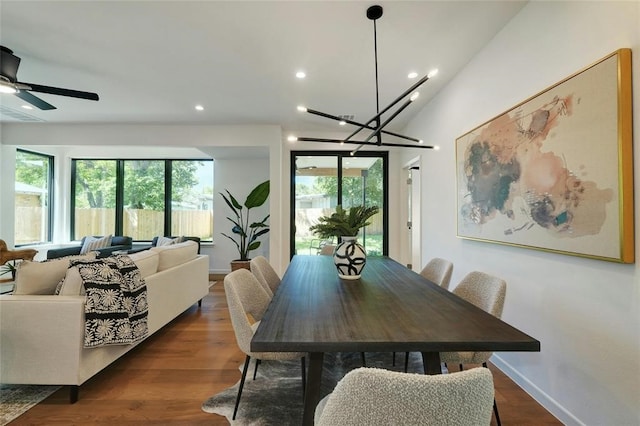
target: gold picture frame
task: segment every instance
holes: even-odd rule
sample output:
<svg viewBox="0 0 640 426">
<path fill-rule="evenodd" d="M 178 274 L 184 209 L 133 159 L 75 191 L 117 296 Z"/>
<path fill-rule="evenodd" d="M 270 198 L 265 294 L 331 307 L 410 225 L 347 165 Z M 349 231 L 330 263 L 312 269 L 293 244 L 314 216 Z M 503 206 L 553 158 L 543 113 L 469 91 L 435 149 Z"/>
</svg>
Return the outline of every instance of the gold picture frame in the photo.
<svg viewBox="0 0 640 426">
<path fill-rule="evenodd" d="M 634 263 L 633 155 L 631 51 L 625 48 L 617 51 L 535 95 L 456 139 L 457 195 L 457 237 L 623 263 Z"/>
</svg>

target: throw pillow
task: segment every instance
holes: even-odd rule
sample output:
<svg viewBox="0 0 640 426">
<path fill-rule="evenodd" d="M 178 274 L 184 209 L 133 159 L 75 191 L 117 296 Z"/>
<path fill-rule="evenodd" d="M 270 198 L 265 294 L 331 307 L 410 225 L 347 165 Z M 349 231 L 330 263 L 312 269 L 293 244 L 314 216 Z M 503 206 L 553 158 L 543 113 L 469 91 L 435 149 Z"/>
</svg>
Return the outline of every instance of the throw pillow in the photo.
<svg viewBox="0 0 640 426">
<path fill-rule="evenodd" d="M 100 238 L 88 236 L 85 239 L 81 249 L 80 254 L 86 254 L 93 251 L 111 246 L 112 235 L 108 235 Z"/>
<path fill-rule="evenodd" d="M 86 292 L 77 266 L 71 266 L 67 269 L 65 277 L 61 280 L 56 289 L 55 295 L 68 296 L 77 296 L 79 295 L 84 296 Z"/>
<path fill-rule="evenodd" d="M 182 242 L 182 237 L 178 237 L 174 238 L 170 237 L 158 236 L 156 244 L 156 247 L 176 244 Z"/>
<path fill-rule="evenodd" d="M 77 255 L 43 261 L 42 262 L 24 261 L 19 264 L 17 271 L 13 295 L 53 295 L 58 284 L 65 276 L 71 260 L 78 259 L 95 259 L 95 253 L 91 253 L 81 256 Z"/>
</svg>

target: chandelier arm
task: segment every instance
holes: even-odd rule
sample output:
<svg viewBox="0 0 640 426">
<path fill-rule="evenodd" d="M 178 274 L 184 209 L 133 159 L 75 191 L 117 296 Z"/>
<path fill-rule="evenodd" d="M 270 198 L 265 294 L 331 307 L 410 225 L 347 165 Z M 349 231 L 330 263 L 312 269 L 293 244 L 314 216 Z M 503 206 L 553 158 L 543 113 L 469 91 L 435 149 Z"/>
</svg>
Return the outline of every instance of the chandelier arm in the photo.
<svg viewBox="0 0 640 426">
<path fill-rule="evenodd" d="M 350 135 L 346 139 L 348 140 L 372 122 L 380 119 L 380 116 L 385 113 L 394 106 L 400 101 L 428 80 L 430 79 L 428 75 L 422 78 L 408 89 L 399 96 L 386 107 L 369 120 L 365 122 L 366 124 L 355 131 Z"/>
<path fill-rule="evenodd" d="M 324 143 L 351 144 L 355 144 L 365 146 L 379 146 L 376 142 L 354 141 L 356 140 L 348 141 L 344 141 L 340 139 L 321 138 L 305 137 L 300 137 L 296 140 L 303 142 L 320 142 Z M 381 146 L 400 147 L 412 148 L 429 149 L 434 149 L 434 146 L 426 145 L 418 145 L 398 143 L 392 143 L 382 142 Z"/>
<path fill-rule="evenodd" d="M 306 111 L 308 113 L 337 121 L 344 121 L 345 123 L 357 126 L 362 126 L 362 129 L 376 130 L 376 126 L 367 125 L 351 120 L 342 118 L 338 116 L 307 108 Z M 411 137 L 394 132 L 385 130 L 381 130 L 381 133 L 400 138 L 408 140 L 415 142 L 420 142 L 420 140 L 416 138 Z"/>
<path fill-rule="evenodd" d="M 373 137 L 378 136 L 378 140 L 377 145 L 381 144 L 382 142 L 379 136 L 384 127 L 390 123 L 396 116 L 412 103 L 414 101 L 408 100 L 399 108 L 381 124 L 365 139 L 365 143 L 366 142 L 370 141 Z"/>
</svg>

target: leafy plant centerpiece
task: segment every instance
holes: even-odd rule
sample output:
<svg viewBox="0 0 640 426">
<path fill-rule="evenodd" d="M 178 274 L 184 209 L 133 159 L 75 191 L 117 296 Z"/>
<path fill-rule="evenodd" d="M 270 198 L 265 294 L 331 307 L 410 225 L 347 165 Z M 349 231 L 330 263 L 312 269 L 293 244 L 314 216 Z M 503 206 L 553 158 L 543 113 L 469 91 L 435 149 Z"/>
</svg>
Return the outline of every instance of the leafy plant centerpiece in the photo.
<svg viewBox="0 0 640 426">
<path fill-rule="evenodd" d="M 339 238 L 345 236 L 350 237 L 354 237 L 358 235 L 360 229 L 370 224 L 367 220 L 380 211 L 377 206 L 364 207 L 366 206 L 355 206 L 351 207 L 347 210 L 343 209 L 341 205 L 336 205 L 336 211 L 329 216 L 323 216 L 318 219 L 318 223 L 310 227 L 310 231 L 324 239 L 335 237 Z"/>
<path fill-rule="evenodd" d="M 268 197 L 270 190 L 270 181 L 265 181 L 255 187 L 246 198 L 243 205 L 239 203 L 235 197 L 227 190 L 225 190 L 226 194 L 220 193 L 227 204 L 236 217 L 226 217 L 233 225 L 232 230 L 233 236 L 223 233 L 223 235 L 233 241 L 237 248 L 240 256 L 238 260 L 245 261 L 249 260 L 249 252 L 258 248 L 262 243 L 256 239 L 269 232 L 269 226 L 266 222 L 270 215 L 258 222 L 251 222 L 250 217 L 250 210 L 263 205 Z"/>
<path fill-rule="evenodd" d="M 335 212 L 329 216 L 323 216 L 318 219 L 319 222 L 309 228 L 313 232 L 322 238 L 326 239 L 334 237 L 339 237 L 341 241 L 336 247 L 333 254 L 333 260 L 338 272 L 338 276 L 342 279 L 351 280 L 358 280 L 366 263 L 366 251 L 357 241 L 357 236 L 360 229 L 370 224 L 367 220 L 380 211 L 377 206 L 356 206 L 352 207 L 347 210 L 343 209 L 341 205 L 338 205 Z"/>
</svg>

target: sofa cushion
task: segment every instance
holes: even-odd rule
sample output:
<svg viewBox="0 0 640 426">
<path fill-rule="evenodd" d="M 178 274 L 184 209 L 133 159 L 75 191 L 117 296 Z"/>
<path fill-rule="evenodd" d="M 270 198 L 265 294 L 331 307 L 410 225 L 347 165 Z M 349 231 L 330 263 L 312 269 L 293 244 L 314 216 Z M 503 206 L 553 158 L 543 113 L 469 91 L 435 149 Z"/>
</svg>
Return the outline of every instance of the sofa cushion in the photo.
<svg viewBox="0 0 640 426">
<path fill-rule="evenodd" d="M 96 255 L 95 251 L 84 255 L 79 255 L 60 258 L 40 262 L 24 261 L 19 264 L 17 271 L 13 295 L 53 295 L 59 282 L 64 278 L 71 260 L 80 259 L 94 259 Z"/>
<path fill-rule="evenodd" d="M 158 253 L 159 257 L 158 272 L 171 268 L 196 258 L 198 249 L 198 244 L 193 241 L 189 240 L 181 243 L 164 246 L 151 248 L 150 250 Z"/>
<path fill-rule="evenodd" d="M 111 246 L 112 239 L 112 235 L 108 235 L 103 237 L 95 237 L 89 236 L 85 238 L 80 252 L 81 255 L 97 250 L 101 248 L 105 248 Z"/>
<path fill-rule="evenodd" d="M 159 253 L 148 250 L 144 250 L 130 255 L 129 256 L 134 262 L 140 271 L 142 278 L 145 278 L 157 272 L 158 268 L 159 260 Z"/>
</svg>

